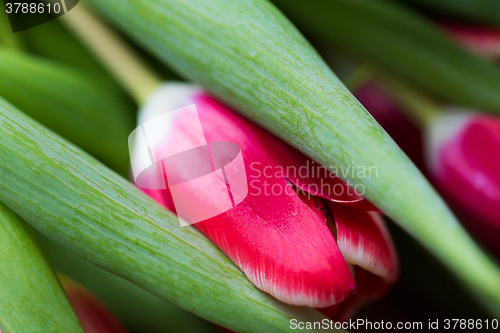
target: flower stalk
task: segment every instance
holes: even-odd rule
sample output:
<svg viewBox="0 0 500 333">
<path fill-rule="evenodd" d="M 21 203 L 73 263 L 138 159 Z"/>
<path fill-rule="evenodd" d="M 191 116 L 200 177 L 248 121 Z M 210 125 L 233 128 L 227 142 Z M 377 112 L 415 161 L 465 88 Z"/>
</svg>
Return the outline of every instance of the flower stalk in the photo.
<svg viewBox="0 0 500 333">
<path fill-rule="evenodd" d="M 161 84 L 162 80 L 143 63 L 140 58 L 122 38 L 116 33 L 109 28 L 98 18 L 83 4 L 79 4 L 73 10 L 62 17 L 64 23 L 96 56 L 109 71 L 118 79 L 139 105 L 143 105 L 152 92 L 158 88 Z"/>
</svg>

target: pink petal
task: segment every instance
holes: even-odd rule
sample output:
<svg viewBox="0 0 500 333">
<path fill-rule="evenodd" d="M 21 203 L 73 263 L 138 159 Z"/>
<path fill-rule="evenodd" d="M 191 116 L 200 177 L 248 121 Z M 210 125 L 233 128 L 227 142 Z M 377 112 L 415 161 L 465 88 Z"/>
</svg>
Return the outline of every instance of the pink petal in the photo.
<svg viewBox="0 0 500 333">
<path fill-rule="evenodd" d="M 441 25 L 449 35 L 461 44 L 477 54 L 490 58 L 500 59 L 500 29 L 489 27 L 484 27 L 464 24 L 462 23 L 441 22 Z"/>
<path fill-rule="evenodd" d="M 396 280 L 398 275 L 398 265 L 396 252 L 388 231 L 380 214 L 370 212 L 330 202 L 330 206 L 335 220 L 337 231 L 337 243 L 342 254 L 347 263 L 358 266 L 376 275 L 381 277 L 388 282 L 392 282 Z"/>
<path fill-rule="evenodd" d="M 281 173 L 280 177 L 286 178 L 298 187 L 310 193 L 332 201 L 354 206 L 369 210 L 380 211 L 353 189 L 336 176 L 335 172 L 349 174 L 353 172 L 364 172 L 353 168 L 338 171 L 334 166 L 330 166 L 330 171 L 284 143 L 272 135 L 239 116 L 209 96 L 200 94 L 194 98 L 198 108 L 203 110 L 200 115 L 207 141 L 225 141 L 237 143 L 244 152 L 244 158 L 255 156 L 254 162 L 267 163 L 267 170 L 273 167 L 269 173 Z M 207 120 L 203 115 L 210 113 L 217 119 Z M 367 174 L 372 170 L 366 170 Z"/>
<path fill-rule="evenodd" d="M 196 224 L 194 225 L 218 246 L 236 263 L 256 286 L 288 304 L 322 307 L 334 304 L 346 298 L 355 287 L 354 281 L 329 229 L 320 218 L 304 205 L 296 195 L 283 194 L 279 196 L 250 196 L 234 209 L 211 219 Z"/>
<path fill-rule="evenodd" d="M 490 116 L 472 116 L 459 132 L 447 142 L 443 143 L 438 151 L 437 160 L 432 171 L 439 188 L 456 207 L 471 218 L 468 222 L 468 226 L 478 235 L 493 249 L 500 254 L 500 246 L 498 241 L 500 234 L 500 119 Z"/>
<path fill-rule="evenodd" d="M 334 237 L 321 219 L 299 199 L 283 175 L 277 175 L 276 172 L 265 173 L 265 169 L 274 166 L 274 172 L 287 156 L 301 154 L 236 114 L 211 98 L 200 95 L 196 100 L 207 141 L 227 141 L 237 143 L 242 149 L 250 188 L 248 197 L 232 210 L 213 218 L 194 225 L 214 242 L 236 263 L 256 286 L 288 304 L 324 307 L 337 303 L 347 297 L 355 287 L 352 276 L 336 245 Z"/>
<path fill-rule="evenodd" d="M 388 273 L 378 276 L 358 266 L 353 266 L 351 270 L 355 272 L 356 292 L 352 294 L 343 301 L 332 306 L 320 309 L 322 313 L 336 321 L 345 321 L 353 317 L 360 308 L 377 300 L 387 293 L 397 279 L 398 273 L 398 264 L 394 247 L 385 225 L 379 214 L 371 212 L 367 212 L 351 207 L 328 202 L 321 198 L 313 196 L 298 189 L 298 194 L 302 201 L 324 221 L 336 237 L 339 248 L 342 241 L 348 250 L 342 251 L 343 255 L 357 251 L 366 252 L 366 247 L 359 246 L 359 242 L 351 240 L 346 242 L 346 234 L 352 232 L 356 238 L 362 237 L 369 246 L 379 248 L 374 251 L 374 255 L 384 263 L 385 257 L 390 256 L 387 269 Z M 335 221 L 329 221 L 328 206 L 335 206 L 330 210 L 334 215 Z M 363 265 L 360 261 L 352 260 L 350 264 Z M 375 241 L 365 240 L 375 238 Z M 369 264 L 364 267 L 370 269 Z M 350 258 L 344 257 L 348 262 Z"/>
</svg>

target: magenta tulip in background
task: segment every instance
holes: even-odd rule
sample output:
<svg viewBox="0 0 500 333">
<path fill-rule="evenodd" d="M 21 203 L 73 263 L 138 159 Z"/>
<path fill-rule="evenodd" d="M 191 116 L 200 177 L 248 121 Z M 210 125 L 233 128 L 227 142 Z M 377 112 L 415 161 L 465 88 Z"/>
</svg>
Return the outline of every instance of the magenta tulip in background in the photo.
<svg viewBox="0 0 500 333">
<path fill-rule="evenodd" d="M 453 113 L 436 121 L 431 130 L 430 172 L 437 185 L 450 202 L 463 217 L 470 229 L 493 250 L 500 255 L 500 119 L 496 117 L 478 114 L 458 114 Z"/>
<path fill-rule="evenodd" d="M 500 60 L 500 29 L 492 27 L 477 26 L 460 23 L 442 22 L 441 25 L 450 36 L 458 42 L 473 52 L 485 57 Z"/>
<path fill-rule="evenodd" d="M 405 115 L 401 108 L 381 89 L 373 81 L 360 88 L 356 94 L 357 97 L 409 156 L 428 176 L 471 232 L 481 241 L 500 256 L 500 184 L 500 121 L 498 117 L 483 115 L 460 110 L 443 110 L 443 114 L 434 120 L 425 131 L 419 130 Z M 422 142 L 427 142 L 424 155 Z"/>
</svg>

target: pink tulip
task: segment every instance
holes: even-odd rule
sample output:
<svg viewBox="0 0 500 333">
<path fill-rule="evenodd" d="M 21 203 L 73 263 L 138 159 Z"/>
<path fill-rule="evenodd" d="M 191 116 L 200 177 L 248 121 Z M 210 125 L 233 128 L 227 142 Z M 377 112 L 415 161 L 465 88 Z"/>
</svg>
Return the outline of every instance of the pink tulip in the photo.
<svg viewBox="0 0 500 333">
<path fill-rule="evenodd" d="M 60 280 L 64 289 L 85 333 L 126 333 L 127 331 L 123 325 L 117 320 L 112 312 L 98 299 L 96 297 L 83 287 L 70 279 L 64 276 L 59 275 Z"/>
<path fill-rule="evenodd" d="M 471 25 L 446 22 L 442 22 L 441 25 L 449 35 L 459 43 L 476 53 L 485 57 L 500 60 L 500 28 L 484 27 Z"/>
<path fill-rule="evenodd" d="M 249 195 L 228 211 L 193 225 L 212 241 L 237 264 L 254 285 L 283 302 L 295 305 L 323 308 L 332 316 L 339 316 L 381 295 L 398 277 L 398 264 L 393 244 L 383 220 L 375 207 L 352 188 L 331 173 L 264 130 L 247 120 L 198 89 L 185 85 L 165 85 L 153 96 L 140 115 L 141 124 L 161 113 L 195 103 L 203 132 L 215 161 L 216 143 L 227 142 L 235 144 L 240 148 Z M 151 139 L 152 154 L 163 153 L 171 146 L 199 144 L 200 139 L 192 128 L 193 118 L 180 114 L 164 126 L 166 135 Z M 215 190 L 206 195 L 200 187 L 199 191 L 193 190 L 191 205 L 195 211 L 198 203 L 209 202 L 217 207 L 226 196 Z M 143 189 L 147 194 L 172 211 L 176 211 L 172 192 L 168 189 Z M 182 173 L 199 165 L 194 160 L 190 164 L 185 161 L 173 172 Z M 220 158 L 230 160 L 225 154 L 234 154 L 219 150 Z M 132 163 L 138 163 L 138 155 L 132 154 Z M 227 174 L 241 171 L 225 168 Z M 212 160 L 212 173 L 218 169 Z M 233 191 L 231 181 L 225 181 Z M 170 186 L 169 172 L 165 175 Z M 339 307 L 345 302 L 344 308 Z"/>
<path fill-rule="evenodd" d="M 500 119 L 496 117 L 473 113 L 449 113 L 431 124 L 430 131 L 430 171 L 439 189 L 444 193 L 451 203 L 464 218 L 469 228 L 497 253 L 500 255 Z"/>
<path fill-rule="evenodd" d="M 498 240 L 500 236 L 500 163 L 497 155 L 500 147 L 500 118 L 456 110 L 442 110 L 442 113 L 429 120 L 422 119 L 423 130 L 419 130 L 406 116 L 407 112 L 414 113 L 416 120 L 420 111 L 401 106 L 382 89 L 379 89 L 373 82 L 365 85 L 355 93 L 357 97 L 417 165 L 421 166 L 421 156 L 425 156 L 427 168 L 424 170 L 470 231 L 492 250 L 500 255 L 500 246 Z M 423 155 L 421 144 L 424 140 L 427 144 Z"/>
</svg>

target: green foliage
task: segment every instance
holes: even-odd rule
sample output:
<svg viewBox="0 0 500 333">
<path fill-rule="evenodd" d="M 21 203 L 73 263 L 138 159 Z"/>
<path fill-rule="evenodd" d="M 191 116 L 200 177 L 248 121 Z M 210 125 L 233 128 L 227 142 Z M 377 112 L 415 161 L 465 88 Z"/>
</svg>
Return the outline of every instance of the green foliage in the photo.
<svg viewBox="0 0 500 333">
<path fill-rule="evenodd" d="M 2 259 L 0 267 L 0 293 L 1 297 L 0 312 L 0 329 L 7 333 L 58 332 L 83 332 L 78 320 L 59 282 L 55 276 L 18 218 L 10 209 L 0 202 L 0 255 Z"/>
<path fill-rule="evenodd" d="M 307 33 L 311 33 L 324 43 L 329 43 L 336 47 L 347 51 L 361 59 L 369 61 L 383 69 L 403 78 L 430 93 L 449 102 L 463 106 L 500 114 L 500 69 L 493 64 L 469 52 L 451 40 L 430 20 L 407 8 L 387 0 L 314 0 L 310 1 L 292 0 L 272 0 L 294 22 Z"/>
<path fill-rule="evenodd" d="M 90 0 L 94 5 L 158 57 L 187 78 L 199 83 L 240 112 L 325 166 L 341 168 L 379 168 L 378 177 L 363 177 L 358 174 L 338 175 L 346 181 L 363 186 L 364 195 L 420 242 L 450 268 L 491 311 L 498 314 L 500 310 L 500 270 L 471 239 L 423 176 L 392 140 L 337 78 L 303 37 L 278 10 L 267 1 L 259 0 L 234 1 L 230 0 L 188 0 L 182 1 L 160 0 Z M 379 20 L 369 17 L 362 9 L 374 9 L 373 16 L 385 14 L 384 9 L 357 0 L 353 0 L 353 12 L 344 12 L 352 21 L 349 27 L 344 27 L 344 34 L 355 40 L 365 25 L 364 20 Z M 482 83 L 480 88 L 470 86 L 481 93 L 477 100 L 500 107 L 499 80 L 493 80 L 499 73 L 494 72 L 490 81 Z M 403 15 L 406 11 L 398 9 L 394 12 L 389 8 L 389 18 L 398 23 L 397 13 Z M 320 15 L 315 21 L 336 21 Z M 476 67 L 482 68 L 488 64 L 476 61 Z M 424 20 L 408 23 L 409 29 Z M 347 6 L 344 0 L 330 2 Z M 411 46 L 398 39 L 402 48 Z M 344 16 L 337 20 L 348 20 Z"/>
<path fill-rule="evenodd" d="M 291 318 L 303 321 L 323 320 L 323 316 L 313 309 L 301 308 L 285 305 L 257 289 L 231 261 L 207 239 L 193 228 L 181 228 L 177 218 L 142 193 L 128 181 L 119 176 L 79 149 L 18 111 L 10 104 L 0 98 L 0 154 L 2 162 L 0 166 L 0 200 L 45 235 L 88 261 L 117 275 L 160 297 L 208 320 L 240 332 L 287 332 Z"/>
<path fill-rule="evenodd" d="M 217 327 L 149 293 L 135 285 L 121 278 L 93 265 L 53 242 L 47 238 L 37 233 L 43 252 L 54 269 L 70 277 L 93 292 L 96 296 L 108 306 L 132 332 L 165 333 L 216 333 L 220 332 Z"/>
<path fill-rule="evenodd" d="M 449 17 L 454 17 L 469 20 L 477 23 L 488 24 L 492 24 L 500 26 L 500 1 L 496 0 L 400 0 L 404 2 L 410 3 L 424 10 Z"/>
<path fill-rule="evenodd" d="M 129 161 L 127 139 L 134 126 L 133 112 L 130 105 L 124 101 L 120 92 L 112 87 L 97 80 L 92 76 L 58 64 L 12 50 L 0 48 L 0 95 L 16 106 L 23 109 L 32 117 L 95 156 L 123 175 L 128 175 Z"/>
</svg>

